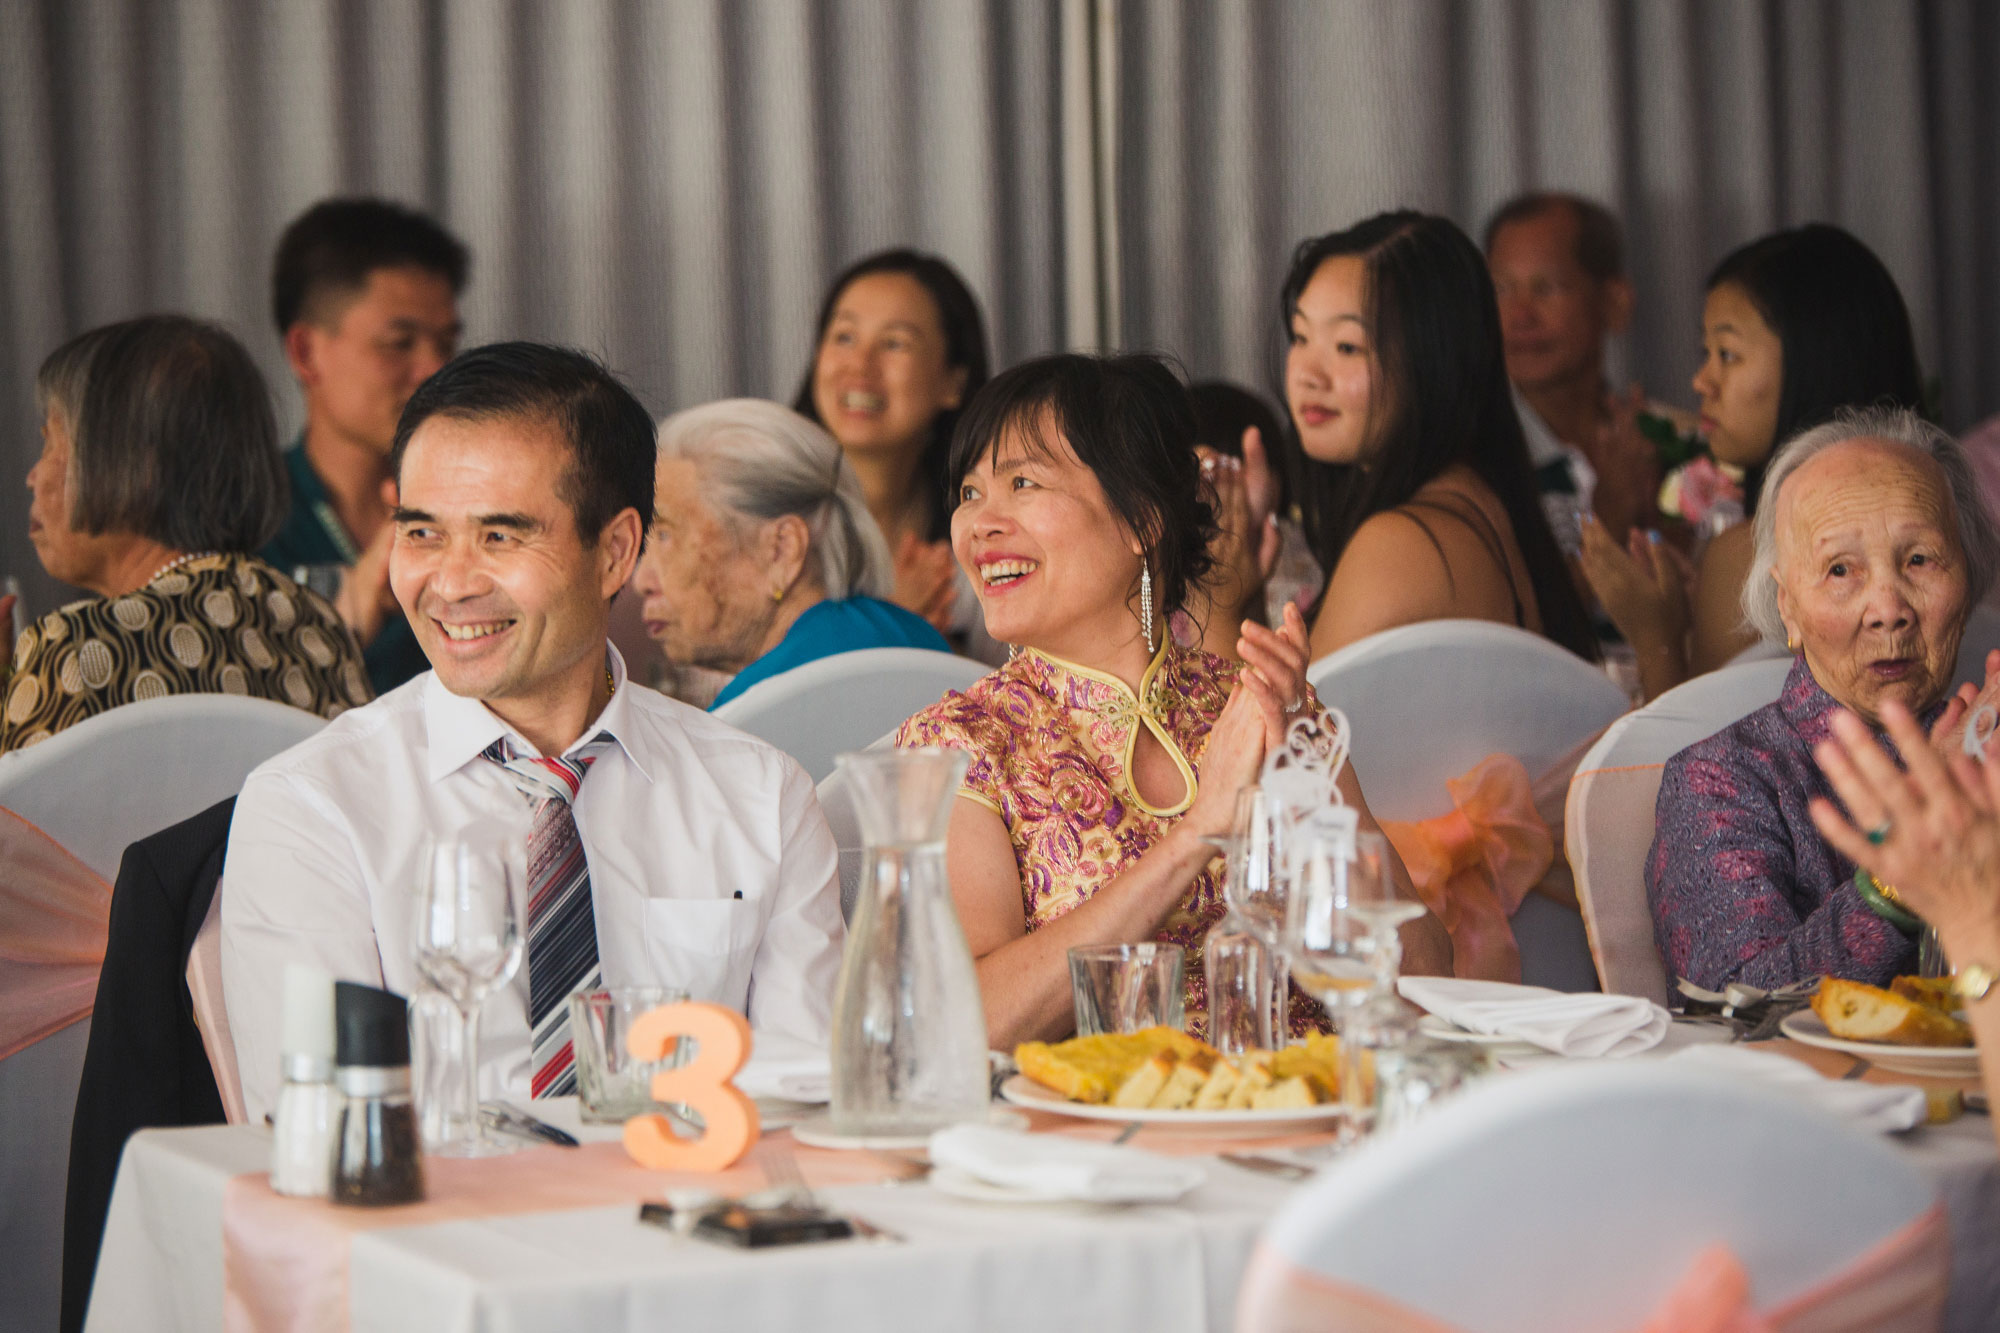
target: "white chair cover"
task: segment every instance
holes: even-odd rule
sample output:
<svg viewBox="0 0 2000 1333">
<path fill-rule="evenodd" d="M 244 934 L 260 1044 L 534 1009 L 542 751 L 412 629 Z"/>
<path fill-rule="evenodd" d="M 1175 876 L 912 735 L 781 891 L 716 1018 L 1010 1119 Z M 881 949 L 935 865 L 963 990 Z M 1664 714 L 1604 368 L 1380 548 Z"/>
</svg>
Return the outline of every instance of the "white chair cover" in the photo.
<svg viewBox="0 0 2000 1333">
<path fill-rule="evenodd" d="M 114 882 L 126 846 L 235 794 L 252 768 L 320 730 L 325 721 L 315 714 L 267 700 L 216 694 L 188 694 L 121 706 L 87 720 L 35 746 L 0 756 L 0 805 L 36 825 L 109 882 Z"/>
<path fill-rule="evenodd" d="M 1415 821 L 1450 810 L 1445 784 L 1495 752 L 1513 755 L 1535 777 L 1575 754 L 1579 747 L 1630 707 L 1625 694 L 1605 673 L 1539 635 L 1486 621 L 1442 620 L 1403 626 L 1360 640 L 1310 665 L 1308 677 L 1324 702 L 1342 708 L 1354 726 L 1352 761 L 1371 809 L 1378 819 Z M 1593 990 L 1597 984 L 1578 914 L 1538 894 L 1530 894 L 1513 918 L 1524 982 L 1566 990 Z"/>
<path fill-rule="evenodd" d="M 121 706 L 77 725 L 33 747 L 0 756 L 0 805 L 40 829 L 108 883 L 115 882 L 125 847 L 236 793 L 251 768 L 323 727 L 320 716 L 270 701 L 221 695 L 186 695 Z M 0 1060 L 0 1124 L 6 1125 L 0 1157 L 0 1329 L 52 1329 L 57 1323 L 69 1136 L 89 1028 L 85 1019 Z"/>
<path fill-rule="evenodd" d="M 1238 1330 L 1249 1333 L 1287 1327 L 1301 1288 L 1357 1289 L 1448 1326 L 1487 1333 L 1633 1330 L 1655 1311 L 1706 1248 L 1725 1246 L 1748 1272 L 1754 1305 L 1782 1329 L 1936 1329 L 1949 1256 L 1934 1188 L 1898 1149 L 1794 1099 L 1714 1074 L 1647 1062 L 1572 1064 L 1488 1079 L 1425 1117 L 1341 1159 L 1293 1197 L 1265 1230 L 1238 1301 Z M 1826 1296 L 1828 1281 L 1915 1228 L 1925 1237 L 1907 1268 L 1922 1269 L 1916 1287 L 1891 1275 L 1897 1298 L 1869 1314 L 1850 1296 L 1803 1325 L 1781 1317 Z M 1413 1327 L 1385 1320 L 1368 1327 Z"/>
<path fill-rule="evenodd" d="M 1605 990 L 1667 1002 L 1669 979 L 1658 953 L 1643 880 L 1643 866 L 1653 838 L 1655 801 L 1666 759 L 1777 698 L 1794 659 L 1786 657 L 1728 666 L 1686 682 L 1613 724 L 1581 761 L 1570 786 L 1565 824 L 1569 858 L 1598 972 Z"/>
<path fill-rule="evenodd" d="M 876 648 L 838 654 L 810 662 L 754 685 L 713 712 L 720 720 L 767 741 L 794 757 L 817 783 L 833 772 L 835 755 L 863 748 L 951 690 L 963 690 L 991 670 L 985 664 L 942 652 L 907 648 Z"/>
</svg>

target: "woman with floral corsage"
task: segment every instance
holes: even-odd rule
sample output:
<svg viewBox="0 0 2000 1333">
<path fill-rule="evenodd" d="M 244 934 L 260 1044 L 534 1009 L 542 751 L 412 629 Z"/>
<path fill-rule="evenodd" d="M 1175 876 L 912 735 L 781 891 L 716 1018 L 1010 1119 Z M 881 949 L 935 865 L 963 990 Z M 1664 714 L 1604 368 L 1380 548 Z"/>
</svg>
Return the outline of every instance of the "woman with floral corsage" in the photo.
<svg viewBox="0 0 2000 1333">
<path fill-rule="evenodd" d="M 1318 706 L 1306 684 L 1306 626 L 1293 608 L 1276 629 L 1244 622 L 1235 663 L 1176 643 L 1165 626 L 1207 570 L 1215 519 L 1203 492 L 1187 392 L 1166 365 L 1152 357 L 1063 355 L 1026 363 L 999 376 L 969 405 L 951 449 L 953 553 L 972 579 L 990 633 L 1016 650 L 1005 666 L 908 720 L 896 743 L 965 749 L 972 756 L 949 831 L 948 858 L 955 902 L 977 965 L 992 1045 L 1068 1036 L 1075 1022 L 1066 955 L 1071 946 L 1161 940 L 1186 948 L 1186 1019 L 1191 1032 L 1207 1031 L 1200 943 L 1224 911 L 1221 860 L 1203 838 L 1229 831 L 1236 797 L 1293 716 Z M 1449 941 L 1429 916 L 1404 928 L 1406 972 L 1450 972 Z M 1351 765 L 1339 781 L 1363 828 L 1375 828 Z"/>
<path fill-rule="evenodd" d="M 1908 314 L 1893 278 L 1868 247 L 1838 227 L 1813 224 L 1763 237 L 1728 255 L 1709 277 L 1703 317 L 1704 360 L 1693 379 L 1707 450 L 1670 475 L 1661 495 L 1662 512 L 1688 520 L 1698 539 L 1690 560 L 1652 531 L 1634 530 L 1622 546 L 1586 516 L 1581 564 L 1593 591 L 1635 653 L 1643 697 L 1649 700 L 1690 677 L 1717 669 L 1758 641 L 1739 606 L 1753 547 L 1749 525 L 1729 519 L 1753 517 L 1765 467 L 1779 444 L 1850 406 L 1921 407 L 1922 388 Z"/>
</svg>

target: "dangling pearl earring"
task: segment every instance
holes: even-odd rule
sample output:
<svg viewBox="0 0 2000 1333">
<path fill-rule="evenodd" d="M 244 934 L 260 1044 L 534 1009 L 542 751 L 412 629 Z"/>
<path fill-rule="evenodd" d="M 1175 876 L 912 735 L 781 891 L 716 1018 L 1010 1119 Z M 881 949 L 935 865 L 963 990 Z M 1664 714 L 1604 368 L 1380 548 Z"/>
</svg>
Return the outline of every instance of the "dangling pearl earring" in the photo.
<svg viewBox="0 0 2000 1333">
<path fill-rule="evenodd" d="M 1142 628 L 1149 654 L 1155 651 L 1153 595 L 1149 563 L 1142 566 L 1141 597 L 1141 606 L 1140 615 Z"/>
</svg>

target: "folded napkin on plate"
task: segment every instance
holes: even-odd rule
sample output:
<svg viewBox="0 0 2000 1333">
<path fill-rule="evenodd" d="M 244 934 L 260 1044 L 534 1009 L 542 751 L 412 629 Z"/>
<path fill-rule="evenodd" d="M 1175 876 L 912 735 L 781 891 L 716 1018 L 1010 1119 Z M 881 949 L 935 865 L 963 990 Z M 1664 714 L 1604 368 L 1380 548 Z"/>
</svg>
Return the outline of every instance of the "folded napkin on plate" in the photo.
<svg viewBox="0 0 2000 1333">
<path fill-rule="evenodd" d="M 1736 1045 L 1706 1044 L 1685 1048 L 1666 1059 L 1677 1066 L 1709 1070 L 1731 1077 L 1761 1082 L 1812 1103 L 1858 1127 L 1885 1133 L 1905 1132 L 1925 1122 L 1928 1113 L 1924 1090 L 1913 1085 L 1891 1085 L 1825 1078 L 1800 1061 L 1776 1053 L 1748 1050 Z"/>
<path fill-rule="evenodd" d="M 928 1151 L 934 1168 L 952 1168 L 986 1182 L 1031 1193 L 1099 1203 L 1172 1202 L 1205 1181 L 1206 1173 L 1200 1164 L 1129 1147 L 975 1124 L 960 1124 L 932 1134 Z"/>
<path fill-rule="evenodd" d="M 811 1104 L 826 1103 L 830 1097 L 830 1070 L 826 1054 L 794 1055 L 787 1053 L 766 1058 L 754 1057 L 733 1080 L 740 1089 L 754 1099 L 779 1099 Z"/>
<path fill-rule="evenodd" d="M 1474 1032 L 1512 1038 L 1569 1057 L 1627 1056 L 1647 1050 L 1661 1042 L 1671 1023 L 1666 1009 L 1642 997 L 1589 993 L 1564 993 L 1533 986 L 1455 978 L 1415 976 L 1400 978 L 1398 988 L 1404 998 L 1458 1026 Z"/>
</svg>

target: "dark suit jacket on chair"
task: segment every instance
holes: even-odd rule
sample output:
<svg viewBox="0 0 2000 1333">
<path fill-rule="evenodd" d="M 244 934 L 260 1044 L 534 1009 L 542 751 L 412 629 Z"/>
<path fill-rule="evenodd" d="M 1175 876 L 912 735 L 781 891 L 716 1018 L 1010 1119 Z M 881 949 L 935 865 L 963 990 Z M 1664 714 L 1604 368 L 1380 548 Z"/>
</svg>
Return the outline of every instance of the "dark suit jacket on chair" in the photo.
<svg viewBox="0 0 2000 1333">
<path fill-rule="evenodd" d="M 129 847 L 123 856 L 110 909 L 107 942 L 72 1128 L 65 1221 L 61 1328 L 68 1333 L 82 1328 L 118 1164 L 127 1139 L 140 1128 L 221 1123 L 225 1115 L 194 1014 L 185 976 L 188 958 L 220 879 L 234 797 Z"/>
</svg>

